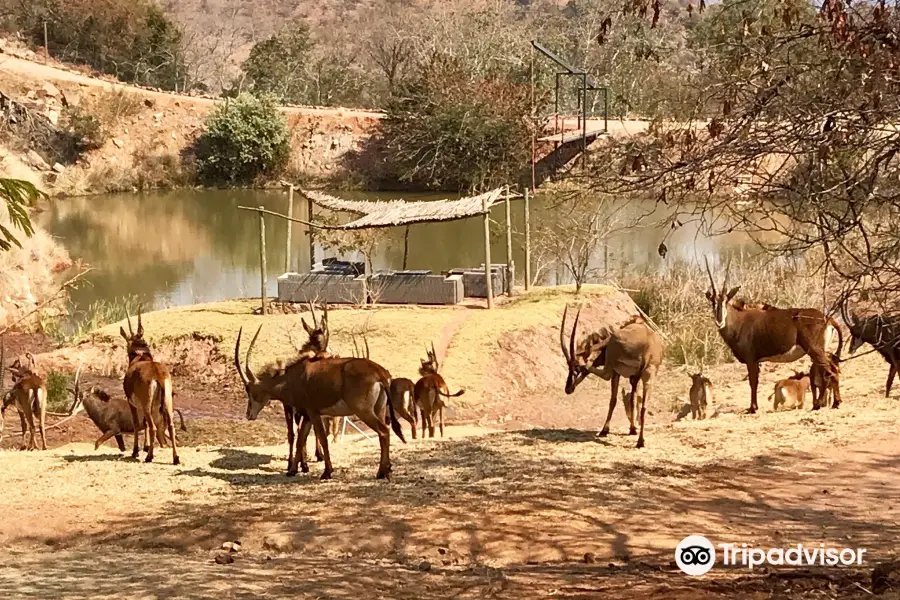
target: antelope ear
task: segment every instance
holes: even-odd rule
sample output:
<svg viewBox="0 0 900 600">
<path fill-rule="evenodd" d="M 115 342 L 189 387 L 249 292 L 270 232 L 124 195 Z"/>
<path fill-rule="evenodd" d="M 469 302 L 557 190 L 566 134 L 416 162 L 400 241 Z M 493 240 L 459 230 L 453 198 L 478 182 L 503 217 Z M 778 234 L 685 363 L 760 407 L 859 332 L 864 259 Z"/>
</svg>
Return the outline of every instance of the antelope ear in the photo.
<svg viewBox="0 0 900 600">
<path fill-rule="evenodd" d="M 126 341 L 130 341 L 130 338 L 126 333 L 123 327 L 120 327 L 120 334 Z"/>
<path fill-rule="evenodd" d="M 731 300 L 738 292 L 741 288 L 741 286 L 737 286 L 728 291 L 728 292 L 726 296 L 727 300 Z"/>
<path fill-rule="evenodd" d="M 301 321 L 304 328 L 308 335 L 312 335 L 314 329 L 311 328 L 305 320 L 305 319 L 301 318 Z"/>
<path fill-rule="evenodd" d="M 712 301 L 714 300 L 714 295 L 711 291 L 707 290 L 705 293 L 707 300 Z"/>
</svg>

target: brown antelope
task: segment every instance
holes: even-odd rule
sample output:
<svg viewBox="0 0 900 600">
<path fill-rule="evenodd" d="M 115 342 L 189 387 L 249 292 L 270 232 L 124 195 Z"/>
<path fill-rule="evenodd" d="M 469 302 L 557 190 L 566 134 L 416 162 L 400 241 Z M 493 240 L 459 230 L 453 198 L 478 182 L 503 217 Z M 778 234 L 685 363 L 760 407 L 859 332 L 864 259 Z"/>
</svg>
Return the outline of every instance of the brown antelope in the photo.
<svg viewBox="0 0 900 600">
<path fill-rule="evenodd" d="M 139 310 L 137 321 L 138 326 L 136 334 L 132 329 L 129 315 L 127 318 L 129 333 L 120 327 L 120 335 L 127 341 L 128 366 L 122 383 L 134 425 L 134 438 L 132 458 L 137 458 L 139 454 L 139 435 L 141 428 L 146 427 L 145 441 L 147 446 L 145 462 L 153 461 L 157 427 L 167 427 L 172 446 L 173 464 L 181 464 L 177 449 L 174 422 L 174 408 L 172 394 L 172 378 L 166 366 L 153 360 L 149 346 L 143 336 L 143 329 Z"/>
<path fill-rule="evenodd" d="M 416 423 L 417 423 L 415 402 L 414 398 L 415 388 L 414 383 L 407 378 L 392 379 L 391 385 L 390 400 L 393 406 L 395 413 L 407 421 L 411 425 L 412 439 L 417 439 Z M 351 336 L 354 346 L 354 357 L 359 357 L 370 359 L 370 352 L 368 342 L 365 336 L 363 336 L 364 350 L 357 344 L 355 336 Z"/>
<path fill-rule="evenodd" d="M 402 431 L 389 398 L 391 377 L 388 371 L 373 361 L 362 358 L 321 358 L 315 361 L 302 356 L 287 364 L 279 362 L 267 366 L 255 374 L 249 365 L 252 351 L 262 327 L 260 326 L 250 343 L 243 369 L 240 363 L 240 344 L 242 329 L 238 333 L 235 349 L 234 363 L 248 396 L 247 420 L 255 420 L 263 408 L 273 399 L 278 399 L 307 416 L 323 448 L 325 468 L 321 479 L 330 479 L 333 473 L 327 437 L 322 416 L 355 416 L 378 434 L 381 453 L 377 478 L 389 479 L 391 470 L 389 446 L 390 429 L 405 443 Z M 390 412 L 390 427 L 385 422 L 385 410 Z M 302 452 L 295 452 L 296 461 Z"/>
<path fill-rule="evenodd" d="M 634 408 L 638 382 L 642 384 L 643 391 L 640 409 L 640 431 L 638 435 L 637 448 L 644 447 L 644 430 L 646 407 L 650 399 L 655 377 L 662 360 L 662 343 L 657 334 L 639 317 L 633 317 L 621 327 L 615 330 L 606 330 L 592 338 L 597 342 L 593 347 L 587 349 L 584 355 L 576 354 L 575 347 L 580 310 L 576 315 L 567 350 L 565 339 L 565 331 L 568 307 L 565 308 L 560 329 L 560 342 L 562 353 L 568 364 L 568 373 L 565 391 L 570 395 L 588 375 L 593 374 L 611 383 L 611 394 L 607 419 L 598 435 L 607 436 L 617 399 L 620 377 L 627 377 L 631 385 L 631 401 L 626 407 L 630 424 L 629 436 L 637 433 L 634 423 Z M 590 357 L 595 355 L 594 359 L 589 361 Z"/>
<path fill-rule="evenodd" d="M 761 362 L 792 362 L 808 354 L 812 361 L 828 369 L 832 368 L 825 351 L 829 328 L 834 328 L 838 337 L 838 358 L 843 341 L 840 328 L 835 321 L 818 310 L 810 308 L 750 308 L 739 301 L 733 302 L 734 297 L 741 288 L 738 286 L 726 291 L 728 280 L 728 269 L 721 289 L 717 289 L 707 259 L 706 266 L 712 289 L 705 294 L 711 305 L 716 325 L 721 336 L 737 360 L 747 366 L 751 395 L 750 414 L 758 410 L 757 394 Z M 840 396 L 837 373 L 833 373 L 835 398 L 833 409 L 840 405 Z M 814 402 L 814 409 L 820 408 Z"/>
<path fill-rule="evenodd" d="M 868 343 L 882 356 L 889 366 L 889 371 L 885 387 L 885 397 L 889 397 L 892 384 L 900 366 L 900 317 L 893 315 L 873 315 L 860 317 L 852 312 L 847 312 L 846 301 L 841 306 L 843 317 L 849 328 L 851 336 L 849 352 L 854 354 L 863 344 Z"/>
<path fill-rule="evenodd" d="M 809 383 L 812 394 L 814 408 L 827 406 L 829 392 L 831 393 L 833 400 L 832 408 L 837 408 L 839 395 L 839 391 L 836 392 L 838 383 L 838 376 L 840 371 L 839 364 L 839 359 L 832 353 L 826 352 L 828 368 L 826 368 L 816 363 L 811 363 L 809 374 Z"/>
<path fill-rule="evenodd" d="M 706 420 L 707 406 L 712 403 L 712 386 L 711 381 L 700 373 L 690 374 L 692 384 L 689 393 L 689 397 L 691 409 L 691 415 L 694 420 Z"/>
<path fill-rule="evenodd" d="M 776 382 L 774 392 L 770 398 L 774 398 L 773 407 L 773 411 L 796 409 L 803 409 L 805 401 L 805 395 L 810 386 L 810 376 L 806 373 L 800 372 L 796 372 L 793 376 Z"/>
<path fill-rule="evenodd" d="M 0 424 L 5 420 L 5 413 L 9 406 L 14 406 L 19 416 L 22 433 L 22 439 L 21 450 L 36 450 L 36 439 L 34 417 L 38 416 L 38 428 L 41 438 L 41 449 L 46 450 L 45 428 L 47 401 L 47 390 L 44 380 L 35 371 L 36 365 L 33 355 L 26 353 L 26 357 L 30 363 L 30 367 L 17 358 L 9 368 L 12 377 L 13 387 L 2 398 L 2 407 L 0 407 Z M 2 388 L 2 379 L 4 372 L 5 349 L 0 344 L 0 388 Z M 0 437 L 2 437 L 2 425 L 0 425 Z"/>
<path fill-rule="evenodd" d="M 92 386 L 85 395 L 80 388 L 80 368 L 76 373 L 74 385 L 74 389 L 70 390 L 73 394 L 74 400 L 70 414 L 74 415 L 83 410 L 103 435 L 95 441 L 95 451 L 110 438 L 114 438 L 120 451 L 125 453 L 126 447 L 123 434 L 128 433 L 134 433 L 134 424 L 128 402 L 123 397 L 112 397 L 105 391 L 96 386 Z M 162 448 L 167 446 L 163 428 L 156 428 L 157 440 Z M 175 410 L 179 417 L 182 431 L 186 431 L 183 416 L 179 410 Z"/>
<path fill-rule="evenodd" d="M 430 351 L 426 347 L 427 360 L 421 360 L 419 372 L 421 376 L 414 386 L 414 403 L 419 408 L 421 415 L 423 439 L 426 434 L 426 427 L 431 439 L 435 436 L 434 416 L 438 414 L 440 434 L 442 438 L 444 433 L 443 411 L 445 404 L 444 398 L 458 397 L 464 394 L 466 390 L 464 388 L 450 395 L 449 389 L 444 379 L 439 373 L 440 365 L 433 343 Z"/>
</svg>

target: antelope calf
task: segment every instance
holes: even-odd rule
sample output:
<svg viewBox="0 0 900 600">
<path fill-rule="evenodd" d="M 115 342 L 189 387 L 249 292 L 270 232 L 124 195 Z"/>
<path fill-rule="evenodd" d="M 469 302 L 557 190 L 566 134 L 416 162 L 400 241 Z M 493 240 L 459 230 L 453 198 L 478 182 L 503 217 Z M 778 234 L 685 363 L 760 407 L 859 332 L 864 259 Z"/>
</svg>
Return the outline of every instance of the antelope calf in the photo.
<svg viewBox="0 0 900 600">
<path fill-rule="evenodd" d="M 158 428 L 166 427 L 172 442 L 173 464 L 181 464 L 177 449 L 174 422 L 174 407 L 172 395 L 172 378 L 166 366 L 153 360 L 149 346 L 143 336 L 143 330 L 140 311 L 138 317 L 138 328 L 135 334 L 131 327 L 130 317 L 127 317 L 129 332 L 120 327 L 120 333 L 127 343 L 128 367 L 122 382 L 134 425 L 134 438 L 132 458 L 139 458 L 139 431 L 146 426 L 147 453 L 144 461 L 152 463 Z"/>
<path fill-rule="evenodd" d="M 9 368 L 12 378 L 13 386 L 9 392 L 3 395 L 2 404 L 0 408 L 0 422 L 5 421 L 5 413 L 9 406 L 14 406 L 19 416 L 22 433 L 22 441 L 21 450 L 36 450 L 36 430 L 33 417 L 38 416 L 38 429 L 40 433 L 42 450 L 46 450 L 45 427 L 47 403 L 47 390 L 44 380 L 34 370 L 36 365 L 34 358 L 30 353 L 25 353 L 30 366 L 17 359 Z M 4 350 L 0 347 L 0 381 L 2 381 L 4 366 Z"/>
<path fill-rule="evenodd" d="M 773 405 L 773 411 L 799 409 L 803 409 L 805 400 L 805 396 L 810 386 L 810 378 L 808 374 L 800 372 L 796 372 L 793 376 L 776 382 L 773 395 L 774 400 Z"/>
<path fill-rule="evenodd" d="M 637 393 L 637 385 L 641 382 L 643 389 L 642 400 L 640 404 L 640 431 L 637 443 L 638 448 L 644 447 L 644 430 L 646 406 L 650 400 L 654 380 L 662 360 L 663 348 L 659 337 L 640 317 L 633 317 L 617 330 L 604 330 L 593 338 L 597 343 L 584 354 L 580 355 L 575 351 L 575 342 L 580 314 L 580 308 L 576 315 L 567 350 L 565 336 L 565 331 L 568 307 L 565 308 L 560 329 L 560 342 L 562 353 L 568 364 L 568 373 L 565 390 L 570 395 L 588 375 L 593 374 L 611 383 L 611 394 L 607 418 L 599 435 L 608 436 L 610 422 L 616 405 L 620 378 L 626 376 L 631 384 L 631 402 L 625 405 L 630 424 L 629 436 L 637 433 L 634 422 L 635 399 L 639 397 Z"/>
<path fill-rule="evenodd" d="M 426 427 L 431 439 L 435 436 L 434 416 L 438 415 L 440 435 L 444 435 L 443 410 L 445 406 L 444 398 L 459 397 L 465 393 L 465 389 L 461 389 L 455 393 L 450 394 L 449 389 L 444 379 L 439 373 L 440 364 L 437 358 L 433 343 L 431 351 L 426 348 L 427 360 L 421 360 L 419 372 L 421 376 L 414 386 L 414 402 L 421 412 L 422 430 L 423 439 L 426 434 Z"/>
<path fill-rule="evenodd" d="M 701 373 L 691 374 L 692 383 L 689 394 L 692 419 L 697 420 L 702 420 L 706 419 L 707 413 L 707 406 L 712 403 L 712 386 L 711 381 Z"/>
<path fill-rule="evenodd" d="M 839 392 L 836 392 L 838 383 L 838 376 L 840 371 L 839 364 L 839 359 L 833 354 L 829 352 L 827 355 L 828 358 L 827 367 L 812 362 L 809 373 L 809 382 L 812 393 L 814 410 L 827 406 L 829 391 L 832 396 L 832 408 L 837 408 L 840 403 Z"/>
</svg>

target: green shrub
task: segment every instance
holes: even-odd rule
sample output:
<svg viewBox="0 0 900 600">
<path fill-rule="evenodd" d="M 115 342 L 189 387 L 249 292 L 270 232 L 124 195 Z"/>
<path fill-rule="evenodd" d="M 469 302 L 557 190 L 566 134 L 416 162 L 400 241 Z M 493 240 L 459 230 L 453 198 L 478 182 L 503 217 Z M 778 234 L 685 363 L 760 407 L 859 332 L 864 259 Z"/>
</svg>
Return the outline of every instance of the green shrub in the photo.
<svg viewBox="0 0 900 600">
<path fill-rule="evenodd" d="M 78 106 L 68 108 L 63 112 L 61 126 L 72 134 L 76 153 L 98 149 L 102 146 L 106 138 L 104 134 L 103 127 L 99 119 Z"/>
<path fill-rule="evenodd" d="M 198 176 L 206 183 L 247 184 L 262 176 L 276 174 L 285 164 L 290 152 L 289 138 L 284 118 L 270 97 L 258 98 L 248 94 L 241 94 L 238 98 L 217 107 L 206 120 L 206 129 L 197 141 L 195 153 Z"/>
<path fill-rule="evenodd" d="M 59 345 L 76 343 L 86 337 L 89 333 L 107 325 L 124 319 L 129 315 L 136 315 L 141 305 L 140 300 L 137 296 L 132 295 L 109 300 L 99 300 L 92 303 L 84 310 L 78 310 L 72 305 L 64 312 L 64 316 L 50 319 L 41 323 L 43 333 Z"/>
<path fill-rule="evenodd" d="M 47 400 L 48 405 L 47 410 L 51 412 L 63 413 L 68 411 L 72 403 L 73 399 L 69 391 L 69 387 L 73 384 L 73 379 L 67 374 L 52 371 L 47 375 L 46 382 L 48 395 Z"/>
</svg>

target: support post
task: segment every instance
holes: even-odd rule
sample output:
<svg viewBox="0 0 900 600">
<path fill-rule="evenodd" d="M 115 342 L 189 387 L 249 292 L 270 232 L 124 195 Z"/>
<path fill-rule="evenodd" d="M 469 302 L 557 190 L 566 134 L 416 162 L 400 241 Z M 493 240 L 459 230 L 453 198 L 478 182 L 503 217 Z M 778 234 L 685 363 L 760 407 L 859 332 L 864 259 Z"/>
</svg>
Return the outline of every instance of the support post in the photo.
<svg viewBox="0 0 900 600">
<path fill-rule="evenodd" d="M 515 276 L 515 269 L 512 248 L 512 231 L 510 197 L 510 192 L 508 184 L 505 189 L 505 206 L 506 228 L 506 259 L 508 274 L 505 291 L 508 296 L 512 296 Z"/>
<path fill-rule="evenodd" d="M 585 169 L 587 165 L 587 139 L 586 135 L 587 129 L 587 77 L 586 73 L 582 73 L 581 103 L 581 116 L 582 140 L 582 168 Z"/>
<path fill-rule="evenodd" d="M 46 21 L 44 21 L 43 26 L 44 43 L 45 59 L 50 57 L 49 51 L 48 36 L 48 26 Z"/>
<path fill-rule="evenodd" d="M 482 197 L 483 208 L 484 230 L 485 258 L 485 277 L 487 301 L 488 310 L 493 308 L 493 295 L 491 273 L 491 259 L 490 236 L 490 213 L 486 197 Z"/>
<path fill-rule="evenodd" d="M 286 221 L 287 226 L 285 256 L 285 272 L 291 272 L 291 253 L 292 231 L 292 221 Z M 289 218 L 293 218 L 294 192 L 294 186 L 292 183 L 289 187 L 288 196 L 288 207 L 287 214 Z"/>
<path fill-rule="evenodd" d="M 258 213 L 259 217 L 260 249 L 261 283 L 261 314 L 266 316 L 267 310 L 267 300 L 266 296 L 267 286 L 266 244 L 266 237 L 264 215 L 263 211 L 264 207 L 260 205 Z"/>
<path fill-rule="evenodd" d="M 524 216 L 525 238 L 525 288 L 528 292 L 531 287 L 531 242 L 530 219 L 530 189 L 526 188 L 524 192 Z"/>
<path fill-rule="evenodd" d="M 404 248 L 402 268 L 403 270 L 407 270 L 408 258 L 409 244 L 409 240 L 410 226 L 406 225 L 405 229 L 404 240 Z"/>
<path fill-rule="evenodd" d="M 309 244 L 310 268 L 310 272 L 312 272 L 315 264 L 315 256 L 314 235 L 313 228 L 307 225 L 307 232 Z M 314 222 L 313 215 L 313 201 L 307 197 L 307 219 L 310 223 Z"/>
</svg>

